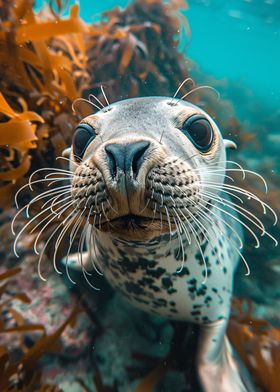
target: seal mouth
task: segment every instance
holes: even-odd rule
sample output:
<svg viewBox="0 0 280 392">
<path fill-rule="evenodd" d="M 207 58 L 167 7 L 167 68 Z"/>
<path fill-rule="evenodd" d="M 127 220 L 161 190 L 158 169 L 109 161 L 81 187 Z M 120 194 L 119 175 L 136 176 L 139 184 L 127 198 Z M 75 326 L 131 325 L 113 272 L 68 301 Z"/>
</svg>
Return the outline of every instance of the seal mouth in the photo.
<svg viewBox="0 0 280 392">
<path fill-rule="evenodd" d="M 125 239 L 133 239 L 137 240 L 146 239 L 152 237 L 155 233 L 159 234 L 161 231 L 165 231 L 164 223 L 156 217 L 146 217 L 132 214 L 128 214 L 104 222 L 100 222 L 100 224 L 96 222 L 96 226 L 100 231 L 113 233 Z"/>
<path fill-rule="evenodd" d="M 121 230 L 127 231 L 128 230 L 135 230 L 133 231 L 146 229 L 150 224 L 157 221 L 157 219 L 150 218 L 132 214 L 127 215 L 115 218 L 109 221 L 106 221 L 101 224 L 101 228 L 108 225 L 112 228 L 117 228 Z"/>
</svg>

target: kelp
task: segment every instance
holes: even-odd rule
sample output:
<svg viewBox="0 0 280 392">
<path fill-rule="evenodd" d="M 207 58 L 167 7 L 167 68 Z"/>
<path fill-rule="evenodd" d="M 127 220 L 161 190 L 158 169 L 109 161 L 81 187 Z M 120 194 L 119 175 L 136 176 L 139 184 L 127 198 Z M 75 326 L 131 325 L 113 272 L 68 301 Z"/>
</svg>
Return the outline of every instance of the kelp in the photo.
<svg viewBox="0 0 280 392">
<path fill-rule="evenodd" d="M 61 390 L 55 386 L 41 384 L 41 372 L 39 362 L 42 356 L 58 348 L 57 343 L 60 337 L 67 326 L 73 327 L 75 324 L 76 317 L 81 310 L 79 306 L 75 307 L 65 321 L 54 333 L 47 335 L 44 325 L 38 324 L 30 324 L 26 322 L 20 313 L 13 309 L 12 303 L 16 300 L 24 303 L 28 305 L 31 301 L 26 293 L 19 293 L 12 295 L 8 292 L 8 288 L 11 283 L 13 277 L 21 272 L 21 268 L 17 267 L 3 272 L 0 276 L 0 337 L 4 334 L 22 335 L 22 339 L 19 340 L 20 344 L 18 348 L 21 353 L 20 358 L 15 359 L 9 347 L 5 347 L 2 343 L 0 346 L 0 388 L 1 392 L 60 392 Z M 38 332 L 39 336 L 31 347 L 27 346 L 23 337 L 24 337 L 25 333 Z"/>
<path fill-rule="evenodd" d="M 257 385 L 265 392 L 277 392 L 279 388 L 280 356 L 280 330 L 274 327 L 268 322 L 264 320 L 258 319 L 253 316 L 253 304 L 248 300 L 239 300 L 235 299 L 233 306 L 234 311 L 228 327 L 228 334 L 230 339 L 236 350 L 253 377 Z"/>
<path fill-rule="evenodd" d="M 129 97 L 153 95 L 173 95 L 180 83 L 189 76 L 184 55 L 177 50 L 180 40 L 179 31 L 189 34 L 187 21 L 178 10 L 187 9 L 187 3 L 183 1 L 171 1 L 164 3 L 158 0 L 146 1 L 137 0 L 123 10 L 117 7 L 103 14 L 101 22 L 93 26 L 103 35 L 88 36 L 88 46 L 89 66 L 92 71 L 88 93 L 93 91 L 99 99 L 103 99 L 100 89 L 101 84 L 106 85 L 106 93 L 113 102 L 117 100 Z M 181 91 L 188 92 L 188 85 Z"/>
<path fill-rule="evenodd" d="M 136 0 L 123 10 L 117 7 L 103 14 L 99 23 L 89 25 L 80 20 L 78 4 L 73 6 L 67 19 L 60 16 L 67 3 L 60 0 L 50 1 L 50 6 L 35 14 L 32 0 L 0 1 L 0 208 L 12 207 L 14 193 L 27 179 L 31 171 L 41 167 L 62 165 L 56 159 L 65 147 L 70 145 L 74 127 L 80 117 L 72 111 L 72 102 L 79 97 L 87 98 L 92 92 L 105 104 L 100 88 L 102 85 L 110 102 L 129 97 L 152 95 L 172 96 L 182 81 L 189 77 L 189 68 L 195 68 L 199 79 L 203 79 L 201 70 L 179 51 L 180 37 L 178 31 L 189 34 L 188 25 L 179 10 L 188 8 L 186 1 Z M 251 307 L 244 313 L 243 304 L 235 302 L 236 313 L 229 324 L 229 335 L 239 354 L 254 376 L 257 384 L 266 391 L 277 391 L 276 376 L 280 365 L 279 348 L 279 331 L 266 322 L 252 318 Z M 10 309 L 17 325 L 3 331 L 4 324 L 0 323 L 0 333 L 21 334 L 32 331 L 42 335 L 32 348 L 22 347 L 22 359 L 14 364 L 8 348 L 0 346 L 0 391 L 25 391 L 41 391 L 59 391 L 55 386 L 41 385 L 39 360 L 59 338 L 60 334 L 75 319 L 77 308 L 53 335 L 47 336 L 42 325 L 26 325 L 24 320 L 12 310 L 12 301 Z M 228 100 L 223 99 L 218 102 L 212 97 L 196 93 L 191 96 L 193 102 L 198 103 L 217 119 L 226 137 L 234 138 L 241 148 L 239 157 L 245 161 L 244 153 L 249 143 L 259 149 L 262 143 L 257 136 L 240 125 Z M 279 265 L 279 256 L 264 247 L 258 250 L 258 258 L 251 247 L 246 246 L 247 258 L 258 266 L 254 270 L 263 278 L 262 269 L 266 268 L 265 276 L 275 281 L 274 267 Z M 136 392 L 151 392 L 169 368 L 171 361 L 160 361 L 143 379 L 137 387 Z M 262 167 L 270 186 L 269 203 L 280 212 L 278 184 L 268 176 L 271 167 Z M 110 387 L 104 384 L 100 373 L 95 368 L 94 385 L 98 392 L 118 391 L 116 386 Z M 260 196 L 261 191 L 251 177 L 246 180 L 246 188 Z M 181 96 L 193 89 L 192 83 L 186 83 L 181 90 Z M 262 354 L 264 345 L 268 346 L 270 361 L 266 361 Z M 18 269 L 8 271 L 1 279 L 11 278 L 14 273 L 19 273 Z M 258 267 L 264 260 L 270 260 L 271 276 L 267 267 Z M 29 299 L 25 294 L 17 294 L 18 300 L 28 303 Z M 210 84 L 219 88 L 226 87 L 211 78 Z M 265 225 L 272 227 L 272 220 L 267 215 Z M 0 289 L 1 299 L 7 286 L 3 284 Z M 87 386 L 81 381 L 81 386 L 87 391 Z M 256 363 L 252 364 L 251 357 L 256 357 Z M 91 314 L 94 323 L 97 319 Z M 147 359 L 142 358 L 144 364 Z"/>
</svg>

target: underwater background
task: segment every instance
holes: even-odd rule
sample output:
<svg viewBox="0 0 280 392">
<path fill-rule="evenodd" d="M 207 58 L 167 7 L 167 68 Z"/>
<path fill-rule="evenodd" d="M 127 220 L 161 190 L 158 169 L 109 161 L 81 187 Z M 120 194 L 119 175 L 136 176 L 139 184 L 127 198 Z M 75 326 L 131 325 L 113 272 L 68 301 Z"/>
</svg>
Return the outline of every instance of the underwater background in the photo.
<svg viewBox="0 0 280 392">
<path fill-rule="evenodd" d="M 42 283 L 37 274 L 38 257 L 33 251 L 34 233 L 27 233 L 19 243 L 19 259 L 13 252 L 13 237 L 10 227 L 16 212 L 14 197 L 17 190 L 27 182 L 31 172 L 42 167 L 66 167 L 63 162 L 56 161 L 62 150 L 70 145 L 73 129 L 78 120 L 71 107 L 72 102 L 81 95 L 86 99 L 91 91 L 101 99 L 100 85 L 104 85 L 110 102 L 128 97 L 146 95 L 173 95 L 182 81 L 191 76 L 197 86 L 206 85 L 214 87 L 221 95 L 220 101 L 211 93 L 193 94 L 193 102 L 203 107 L 214 116 L 224 136 L 234 140 L 239 150 L 230 154 L 230 158 L 263 175 L 267 180 L 269 191 L 265 196 L 261 183 L 248 175 L 243 186 L 261 196 L 280 214 L 280 191 L 279 187 L 280 149 L 280 3 L 275 0 L 191 0 L 187 3 L 182 0 L 102 1 L 58 1 L 45 2 L 25 0 L 0 1 L 0 239 L 0 391 L 130 392 L 171 391 L 177 392 L 199 391 L 193 365 L 193 354 L 196 341 L 196 328 L 146 315 L 130 307 L 110 289 L 100 276 L 96 278 L 102 291 L 94 293 L 77 273 L 79 285 L 73 286 L 66 277 L 55 274 L 49 254 L 45 259 L 43 268 L 47 281 Z M 240 265 L 235 281 L 235 296 L 228 334 L 235 348 L 246 365 L 260 391 L 279 392 L 280 352 L 280 252 L 269 239 L 263 238 L 260 249 L 253 249 L 252 240 L 248 235 L 244 252 L 251 269 L 251 276 L 246 278 L 244 266 Z M 272 217 L 266 215 L 265 223 L 275 237 L 279 239 L 279 224 L 274 226 Z M 18 199 L 22 207 L 35 194 L 26 188 Z M 26 222 L 20 214 L 15 228 L 19 231 Z M 190 87 L 186 85 L 181 90 L 182 96 Z M 41 247 L 48 237 L 46 232 Z M 255 214 L 261 214 L 256 205 Z"/>
</svg>

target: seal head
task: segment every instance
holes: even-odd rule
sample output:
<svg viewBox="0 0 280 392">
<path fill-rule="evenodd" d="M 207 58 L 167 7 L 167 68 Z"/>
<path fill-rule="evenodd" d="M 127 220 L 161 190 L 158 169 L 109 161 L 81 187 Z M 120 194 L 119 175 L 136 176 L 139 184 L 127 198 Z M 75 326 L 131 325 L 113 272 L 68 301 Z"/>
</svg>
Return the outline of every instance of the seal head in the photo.
<svg viewBox="0 0 280 392">
<path fill-rule="evenodd" d="M 73 162 L 71 168 L 75 175 L 72 185 L 72 195 L 76 202 L 76 208 L 80 209 L 99 230 L 117 234 L 120 238 L 136 240 L 150 239 L 175 227 L 174 217 L 179 216 L 182 220 L 196 213 L 196 205 L 208 203 L 202 197 L 204 182 L 214 181 L 222 184 L 224 179 L 222 170 L 225 166 L 225 146 L 219 130 L 212 118 L 200 108 L 187 102 L 163 97 L 148 97 L 124 100 L 113 104 L 95 114 L 85 117 L 77 127 L 74 134 L 70 157 Z M 211 176 L 209 168 L 219 168 L 219 176 Z"/>
</svg>

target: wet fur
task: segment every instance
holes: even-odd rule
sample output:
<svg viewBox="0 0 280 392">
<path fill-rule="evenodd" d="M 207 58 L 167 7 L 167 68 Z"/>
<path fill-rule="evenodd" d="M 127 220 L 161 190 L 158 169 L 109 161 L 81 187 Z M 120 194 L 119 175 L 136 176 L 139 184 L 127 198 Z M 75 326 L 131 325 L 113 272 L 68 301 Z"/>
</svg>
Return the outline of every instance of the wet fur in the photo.
<svg viewBox="0 0 280 392">
<path fill-rule="evenodd" d="M 205 392 L 238 392 L 255 389 L 234 358 L 225 334 L 230 311 L 234 271 L 241 257 L 249 275 L 250 270 L 240 250 L 243 245 L 242 226 L 251 234 L 258 248 L 259 241 L 255 231 L 268 236 L 277 244 L 276 240 L 266 231 L 260 219 L 235 203 L 241 197 L 248 197 L 261 205 L 264 213 L 269 209 L 277 220 L 274 211 L 264 202 L 250 192 L 224 183 L 225 177 L 230 178 L 228 170 L 238 171 L 245 176 L 245 170 L 235 163 L 234 169 L 227 169 L 225 148 L 234 148 L 235 144 L 223 138 L 213 119 L 204 111 L 188 102 L 162 97 L 145 97 L 117 102 L 83 119 L 81 123 L 91 124 L 97 135 L 88 146 L 81 159 L 76 158 L 71 148 L 65 152 L 64 159 L 69 160 L 69 170 L 54 171 L 38 181 L 61 181 L 70 180 L 70 184 L 53 191 L 48 191 L 36 197 L 19 211 L 28 210 L 32 204 L 47 197 L 43 213 L 48 212 L 47 218 L 41 219 L 44 225 L 35 240 L 34 250 L 38 253 L 37 242 L 50 221 L 68 211 L 68 216 L 57 226 L 40 254 L 38 271 L 41 277 L 40 267 L 45 249 L 52 237 L 57 235 L 53 259 L 54 267 L 59 273 L 56 264 L 56 254 L 61 242 L 69 242 L 68 251 L 64 261 L 68 278 L 73 282 L 69 266 L 81 270 L 85 278 L 92 288 L 96 289 L 87 279 L 93 270 L 98 274 L 103 273 L 110 284 L 118 290 L 134 305 L 146 311 L 179 320 L 194 322 L 201 326 L 201 337 L 196 357 L 197 369 L 201 385 Z M 128 144 L 141 141 L 149 141 L 149 147 L 145 152 L 139 172 L 135 178 L 130 173 L 118 172 L 115 177 L 111 176 L 105 148 L 112 144 Z M 214 134 L 214 140 L 209 151 L 201 153 L 181 130 L 182 123 L 190 116 L 195 114 L 203 115 L 211 124 Z M 40 213 L 29 221 L 16 237 L 14 249 L 17 256 L 17 243 L 22 233 L 36 218 L 41 217 Z M 80 238 L 77 254 L 71 254 L 72 243 L 79 232 Z M 241 220 L 240 216 L 253 225 L 254 231 Z M 35 182 L 31 176 L 29 186 Z"/>
</svg>

